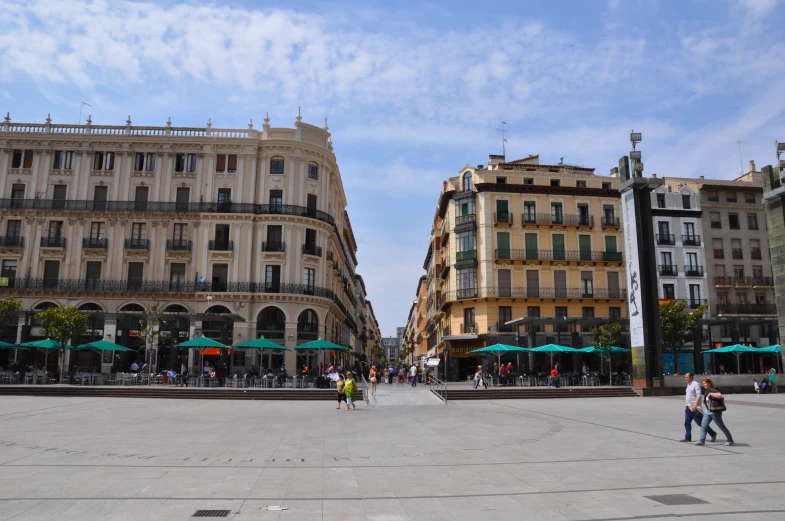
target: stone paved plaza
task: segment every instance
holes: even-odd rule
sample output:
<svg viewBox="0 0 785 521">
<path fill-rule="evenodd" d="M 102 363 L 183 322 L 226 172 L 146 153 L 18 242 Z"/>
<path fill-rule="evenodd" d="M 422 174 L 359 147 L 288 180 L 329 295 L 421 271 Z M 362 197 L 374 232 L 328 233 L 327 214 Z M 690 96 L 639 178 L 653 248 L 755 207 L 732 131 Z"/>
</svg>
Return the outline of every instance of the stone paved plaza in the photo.
<svg viewBox="0 0 785 521">
<path fill-rule="evenodd" d="M 198 510 L 229 510 L 231 520 L 450 520 L 517 519 L 578 521 L 650 519 L 785 520 L 783 432 L 785 428 L 785 395 L 739 395 L 730 397 L 725 419 L 738 444 L 732 448 L 710 443 L 706 448 L 676 442 L 683 434 L 683 402 L 678 398 L 640 398 L 450 402 L 446 407 L 423 387 L 415 389 L 380 386 L 377 406 L 359 405 L 356 412 L 337 411 L 332 402 L 301 402 L 9 397 L 0 397 L 0 520 L 187 520 Z M 701 504 L 665 505 L 648 497 L 681 494 L 700 500 Z"/>
</svg>

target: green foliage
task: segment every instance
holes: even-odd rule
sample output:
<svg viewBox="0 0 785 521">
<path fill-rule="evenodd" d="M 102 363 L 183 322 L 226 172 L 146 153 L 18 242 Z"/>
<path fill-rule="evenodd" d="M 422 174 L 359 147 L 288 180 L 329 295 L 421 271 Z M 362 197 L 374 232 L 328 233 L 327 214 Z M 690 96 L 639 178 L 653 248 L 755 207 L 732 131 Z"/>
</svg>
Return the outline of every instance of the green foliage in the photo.
<svg viewBox="0 0 785 521">
<path fill-rule="evenodd" d="M 7 298 L 0 300 L 0 331 L 1 331 L 15 324 L 16 313 L 21 307 L 21 302 L 13 297 L 7 297 Z"/>
<path fill-rule="evenodd" d="M 664 349 L 674 354 L 675 372 L 680 373 L 679 362 L 677 352 L 684 344 L 692 340 L 692 336 L 707 307 L 707 304 L 703 304 L 693 311 L 688 313 L 685 312 L 687 302 L 683 300 L 669 300 L 660 302 L 660 315 L 661 337 Z"/>
<path fill-rule="evenodd" d="M 592 333 L 594 346 L 602 352 L 602 360 L 608 360 L 610 365 L 610 359 L 611 347 L 617 343 L 621 330 L 621 325 L 617 322 L 609 322 L 607 323 L 592 329 Z"/>
<path fill-rule="evenodd" d="M 87 330 L 88 315 L 79 312 L 75 306 L 59 305 L 61 306 L 52 307 L 35 314 L 35 318 L 41 321 L 41 326 L 43 330 L 49 338 L 59 343 L 64 348 L 72 339 L 84 334 Z"/>
</svg>

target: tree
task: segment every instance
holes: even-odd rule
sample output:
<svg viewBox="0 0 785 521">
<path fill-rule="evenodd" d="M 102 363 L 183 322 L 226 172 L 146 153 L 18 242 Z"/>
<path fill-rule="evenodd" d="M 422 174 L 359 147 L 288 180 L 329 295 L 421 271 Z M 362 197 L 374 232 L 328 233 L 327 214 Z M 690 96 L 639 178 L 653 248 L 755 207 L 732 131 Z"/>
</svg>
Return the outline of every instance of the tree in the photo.
<svg viewBox="0 0 785 521">
<path fill-rule="evenodd" d="M 72 339 L 81 336 L 87 331 L 88 315 L 79 312 L 75 306 L 59 305 L 61 306 L 52 307 L 35 314 L 35 318 L 40 320 L 42 329 L 50 339 L 60 344 L 62 353 L 61 362 L 61 383 L 65 374 L 65 348 Z"/>
<path fill-rule="evenodd" d="M 604 367 L 603 361 L 607 359 L 609 363 L 609 376 L 612 372 L 610 365 L 611 358 L 610 357 L 611 349 L 617 341 L 621 328 L 620 324 L 617 322 L 609 322 L 607 323 L 592 329 L 593 340 L 595 348 L 601 351 L 601 368 Z"/>
<path fill-rule="evenodd" d="M 661 337 L 664 349 L 674 354 L 675 373 L 680 373 L 678 350 L 686 343 L 692 340 L 692 336 L 708 305 L 704 303 L 690 313 L 685 313 L 687 302 L 683 300 L 668 300 L 660 302 L 660 313 Z M 699 350 L 699 345 L 694 347 Z"/>
<path fill-rule="evenodd" d="M 145 351 L 143 359 L 147 361 L 148 365 L 148 373 L 151 374 L 156 370 L 155 365 L 157 358 L 157 352 L 160 336 L 160 326 L 162 315 L 158 302 L 153 299 L 153 304 L 145 309 L 145 319 L 139 321 L 139 329 L 138 336 L 144 343 L 144 347 Z"/>
<path fill-rule="evenodd" d="M 0 331 L 4 331 L 15 323 L 16 313 L 21 307 L 21 302 L 13 297 L 7 297 L 7 298 L 0 300 Z"/>
</svg>

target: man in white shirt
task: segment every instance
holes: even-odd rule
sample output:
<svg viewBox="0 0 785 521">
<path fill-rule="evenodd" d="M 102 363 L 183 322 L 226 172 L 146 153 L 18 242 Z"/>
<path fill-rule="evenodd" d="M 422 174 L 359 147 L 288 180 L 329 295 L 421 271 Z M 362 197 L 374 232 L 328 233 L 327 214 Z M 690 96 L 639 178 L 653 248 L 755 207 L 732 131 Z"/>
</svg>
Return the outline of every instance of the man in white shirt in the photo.
<svg viewBox="0 0 785 521">
<path fill-rule="evenodd" d="M 417 369 L 416 365 L 413 364 L 410 369 L 410 373 L 412 380 L 412 387 L 416 387 L 417 379 Z"/>
<path fill-rule="evenodd" d="M 690 442 L 692 425 L 693 420 L 700 428 L 703 416 L 700 411 L 694 406 L 702 393 L 701 385 L 694 379 L 693 373 L 685 373 L 685 380 L 687 384 L 685 396 L 686 396 L 686 405 L 684 417 L 685 435 L 681 442 Z M 707 430 L 712 442 L 716 440 L 717 433 L 709 426 Z"/>
<path fill-rule="evenodd" d="M 136 361 L 135 361 L 131 364 L 130 368 L 131 372 L 133 372 L 135 373 L 139 371 L 139 367 Z"/>
</svg>

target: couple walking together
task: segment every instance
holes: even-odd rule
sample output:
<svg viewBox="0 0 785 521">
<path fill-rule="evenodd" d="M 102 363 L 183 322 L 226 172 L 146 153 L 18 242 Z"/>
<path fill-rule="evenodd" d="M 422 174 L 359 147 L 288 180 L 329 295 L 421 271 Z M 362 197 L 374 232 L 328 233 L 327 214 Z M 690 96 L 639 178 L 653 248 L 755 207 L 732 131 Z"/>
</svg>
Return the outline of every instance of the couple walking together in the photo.
<svg viewBox="0 0 785 521">
<path fill-rule="evenodd" d="M 694 373 L 687 373 L 684 378 L 687 383 L 685 398 L 686 402 L 684 419 L 685 435 L 681 442 L 692 442 L 691 434 L 693 421 L 701 427 L 700 438 L 696 445 L 705 445 L 707 433 L 713 443 L 716 439 L 717 433 L 709 426 L 713 420 L 726 437 L 726 446 L 733 446 L 735 443 L 731 434 L 724 423 L 722 413 L 725 409 L 723 394 L 716 388 L 714 382 L 709 378 L 703 378 L 702 385 L 694 380 Z"/>
</svg>

